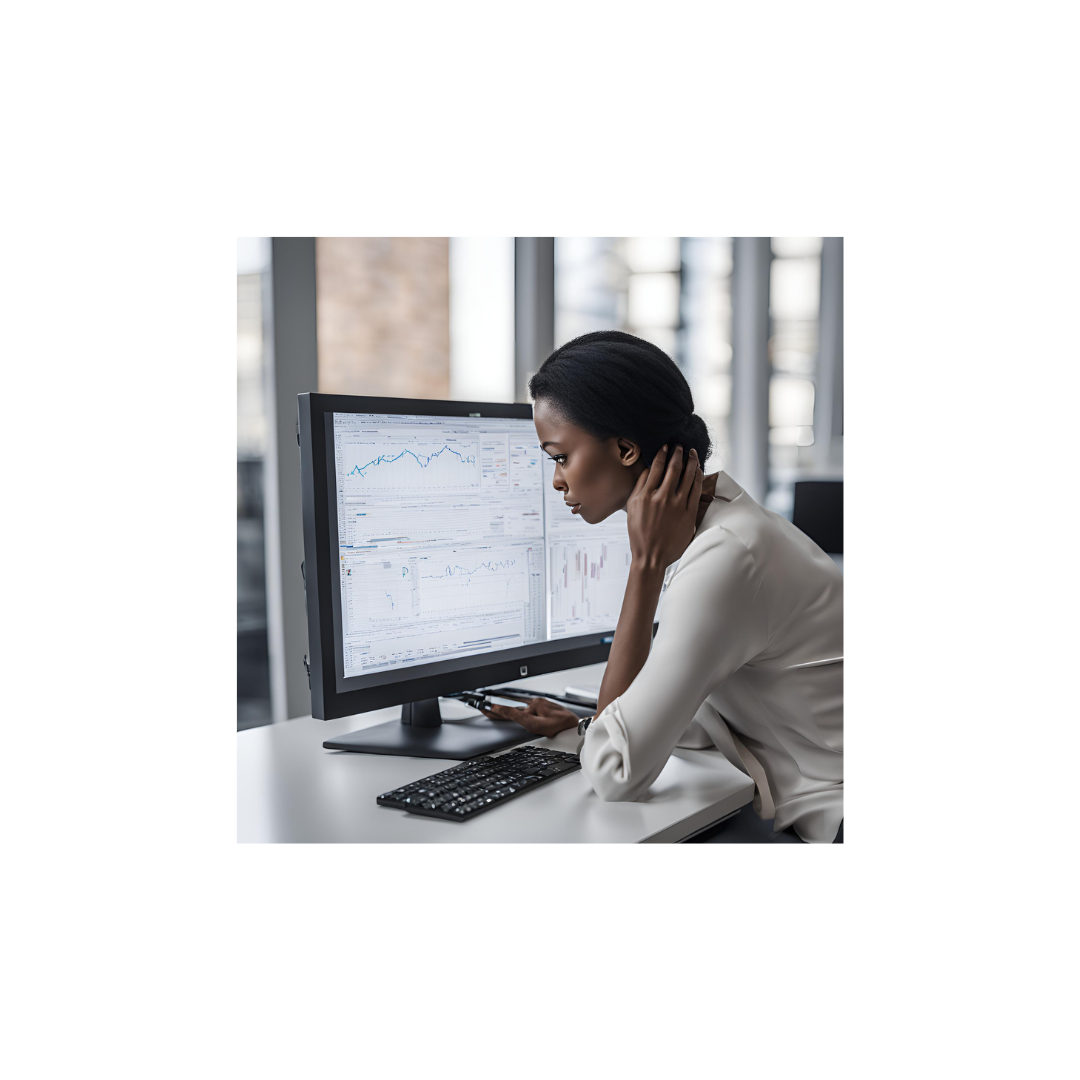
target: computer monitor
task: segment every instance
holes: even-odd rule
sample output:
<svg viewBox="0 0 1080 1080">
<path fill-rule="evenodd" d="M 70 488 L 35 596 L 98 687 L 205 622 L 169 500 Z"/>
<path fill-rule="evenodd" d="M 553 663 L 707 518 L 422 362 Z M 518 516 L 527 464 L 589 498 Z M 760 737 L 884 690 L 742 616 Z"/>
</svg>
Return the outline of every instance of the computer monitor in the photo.
<svg viewBox="0 0 1080 1080">
<path fill-rule="evenodd" d="M 606 660 L 629 574 L 630 552 L 624 511 L 592 527 L 573 515 L 552 485 L 554 465 L 538 444 L 530 405 L 342 396 L 311 393 L 298 396 L 312 713 L 328 720 L 391 705 L 402 705 L 401 719 L 325 741 L 328 748 L 372 753 L 462 759 L 512 746 L 535 737 L 518 725 L 479 717 L 442 721 L 439 696 Z"/>
</svg>

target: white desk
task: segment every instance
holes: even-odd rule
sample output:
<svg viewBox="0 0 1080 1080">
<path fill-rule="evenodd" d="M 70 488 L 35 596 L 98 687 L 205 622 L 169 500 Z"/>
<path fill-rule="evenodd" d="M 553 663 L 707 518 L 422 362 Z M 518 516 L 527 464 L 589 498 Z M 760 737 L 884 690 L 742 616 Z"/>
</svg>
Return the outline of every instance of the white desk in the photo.
<svg viewBox="0 0 1080 1080">
<path fill-rule="evenodd" d="M 671 842 L 682 840 L 733 813 L 753 799 L 753 781 L 717 752 L 677 749 L 646 796 L 637 802 L 605 803 L 594 794 L 581 772 L 574 772 L 462 823 L 427 818 L 375 804 L 377 795 L 456 764 L 452 761 L 329 751 L 321 745 L 326 738 L 396 718 L 400 710 L 392 707 L 326 723 L 309 717 L 238 732 L 238 842 L 512 843 L 583 843 Z M 517 684 L 559 693 L 565 685 L 600 684 L 604 664 L 520 680 Z M 535 739 L 536 744 L 575 752 L 579 739 L 573 728 L 550 739 Z M 460 702 L 443 699 L 443 716 L 463 717 L 477 714 Z"/>
</svg>

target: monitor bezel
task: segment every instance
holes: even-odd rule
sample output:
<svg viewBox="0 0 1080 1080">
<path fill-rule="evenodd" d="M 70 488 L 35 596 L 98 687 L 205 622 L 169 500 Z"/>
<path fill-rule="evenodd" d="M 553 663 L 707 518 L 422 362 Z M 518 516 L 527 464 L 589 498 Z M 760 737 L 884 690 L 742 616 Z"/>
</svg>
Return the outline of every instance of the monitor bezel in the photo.
<svg viewBox="0 0 1080 1080">
<path fill-rule="evenodd" d="M 533 419 L 531 404 L 412 399 L 309 393 L 298 395 L 298 442 L 300 447 L 302 502 L 309 651 L 309 678 L 313 717 L 327 720 L 518 679 L 606 661 L 614 629 L 527 645 L 487 662 L 481 657 L 462 657 L 344 680 L 336 629 L 340 624 L 336 538 L 336 490 L 333 466 L 332 415 L 336 412 L 462 417 L 479 416 L 500 419 Z"/>
</svg>

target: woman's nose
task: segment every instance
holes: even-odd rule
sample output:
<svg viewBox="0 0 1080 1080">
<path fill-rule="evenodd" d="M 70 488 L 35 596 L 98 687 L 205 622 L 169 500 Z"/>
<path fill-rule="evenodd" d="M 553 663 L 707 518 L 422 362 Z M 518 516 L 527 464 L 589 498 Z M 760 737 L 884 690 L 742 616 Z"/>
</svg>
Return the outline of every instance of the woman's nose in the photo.
<svg viewBox="0 0 1080 1080">
<path fill-rule="evenodd" d="M 555 471 L 553 477 L 553 487 L 559 491 L 567 491 L 567 486 L 561 475 L 561 470 L 559 466 L 555 466 Z"/>
</svg>

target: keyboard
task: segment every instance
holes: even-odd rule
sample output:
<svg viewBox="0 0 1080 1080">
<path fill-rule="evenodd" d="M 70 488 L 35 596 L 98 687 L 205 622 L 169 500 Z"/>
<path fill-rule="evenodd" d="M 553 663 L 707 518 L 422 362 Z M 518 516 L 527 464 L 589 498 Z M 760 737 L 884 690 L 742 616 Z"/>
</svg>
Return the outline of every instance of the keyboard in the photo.
<svg viewBox="0 0 1080 1080">
<path fill-rule="evenodd" d="M 580 768 L 580 760 L 576 754 L 528 745 L 498 755 L 476 758 L 381 795 L 376 800 L 379 805 L 405 810 L 414 814 L 457 821 L 468 820 L 497 805 Z"/>
</svg>

